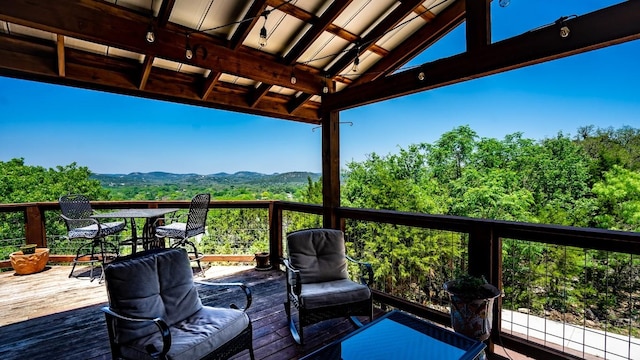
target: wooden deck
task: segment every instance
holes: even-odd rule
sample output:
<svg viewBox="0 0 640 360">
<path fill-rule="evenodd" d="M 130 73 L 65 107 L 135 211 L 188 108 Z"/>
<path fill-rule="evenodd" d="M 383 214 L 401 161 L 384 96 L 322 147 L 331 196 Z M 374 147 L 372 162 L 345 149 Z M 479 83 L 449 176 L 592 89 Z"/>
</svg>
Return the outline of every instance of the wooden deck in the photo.
<svg viewBox="0 0 640 360">
<path fill-rule="evenodd" d="M 41 273 L 23 276 L 15 275 L 13 271 L 0 273 L 0 360 L 70 359 L 111 359 L 104 317 L 100 309 L 108 303 L 105 287 L 96 280 L 90 282 L 86 277 L 68 278 L 70 266 L 49 266 Z M 305 328 L 307 345 L 299 346 L 294 342 L 289 332 L 283 305 L 285 298 L 285 278 L 281 271 L 257 271 L 250 267 L 229 269 L 224 267 L 213 267 L 207 271 L 207 279 L 223 282 L 235 281 L 244 282 L 250 286 L 253 294 L 253 302 L 248 312 L 253 324 L 253 341 L 256 358 L 277 360 L 296 359 L 354 330 L 354 326 L 346 319 L 330 320 Z M 202 289 L 203 302 L 217 305 L 220 298 L 235 300 L 241 307 L 243 296 L 240 291 L 227 293 L 222 297 Z M 249 359 L 248 352 L 244 351 L 233 359 Z"/>
<path fill-rule="evenodd" d="M 99 309 L 107 304 L 105 286 L 96 280 L 90 282 L 86 277 L 68 278 L 70 266 L 51 266 L 41 273 L 23 276 L 15 275 L 13 271 L 0 273 L 0 357 L 4 360 L 17 359 L 111 359 L 104 315 Z M 250 268 L 231 275 L 212 268 L 207 271 L 207 278 L 213 281 L 240 281 L 250 285 L 253 295 L 253 302 L 248 312 L 253 324 L 254 347 L 256 359 L 296 359 L 353 330 L 354 326 L 346 319 L 331 320 L 306 328 L 307 342 L 304 346 L 296 345 L 289 332 L 283 305 L 285 298 L 283 273 L 279 271 L 257 271 Z M 203 289 L 201 293 L 204 303 L 217 304 L 220 297 Z M 238 291 L 225 297 L 243 306 L 242 293 Z M 234 358 L 247 360 L 249 352 L 245 351 Z"/>
</svg>

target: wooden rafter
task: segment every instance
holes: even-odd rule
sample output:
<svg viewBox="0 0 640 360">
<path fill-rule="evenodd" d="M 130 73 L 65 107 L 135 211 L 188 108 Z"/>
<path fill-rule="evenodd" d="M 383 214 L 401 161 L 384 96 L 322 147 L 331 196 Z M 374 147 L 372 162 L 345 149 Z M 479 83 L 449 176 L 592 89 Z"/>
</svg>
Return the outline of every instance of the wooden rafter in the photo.
<svg viewBox="0 0 640 360">
<path fill-rule="evenodd" d="M 361 84 L 365 84 L 379 78 L 383 77 L 392 72 L 397 70 L 415 56 L 423 51 L 463 22 L 465 13 L 465 0 L 458 0 L 448 7 L 437 17 L 418 30 L 399 46 L 394 49 L 388 56 L 383 58 L 375 64 L 362 76 L 355 80 L 351 87 Z"/>
<path fill-rule="evenodd" d="M 347 88 L 339 94 L 330 94 L 323 98 L 323 108 L 335 111 L 380 101 L 489 75 L 568 56 L 632 40 L 640 39 L 640 1 L 629 1 L 574 18 L 566 20 L 566 25 L 571 29 L 571 36 L 567 38 L 560 37 L 558 27 L 553 24 L 488 46 L 481 54 L 466 53 L 424 64 L 419 68 L 409 70 L 364 84 Z M 422 81 L 418 79 L 418 72 L 424 72 L 426 76 Z M 610 19 L 617 19 L 613 23 Z"/>
<path fill-rule="evenodd" d="M 87 3 L 81 0 L 60 0 L 35 4 L 28 0 L 13 0 L 9 3 L 0 1 L 0 19 L 35 28 L 144 54 L 153 53 L 158 57 L 178 62 L 186 62 L 184 55 L 184 31 L 176 31 L 175 26 L 155 29 L 157 41 L 151 44 L 144 39 L 147 26 L 142 15 L 132 13 L 123 15 L 123 10 L 109 4 L 100 2 Z M 258 81 L 288 87 L 295 90 L 313 93 L 320 93 L 320 77 L 310 73 L 301 73 L 296 84 L 290 84 L 290 68 L 280 63 L 256 57 L 246 52 L 235 52 L 209 36 L 202 34 L 191 34 L 192 44 L 209 48 L 208 53 L 217 55 L 204 58 L 195 55 L 188 64 L 229 74 L 248 77 Z M 70 21 L 66 19 L 86 19 L 83 21 Z M 48 14 L 62 14 L 66 16 L 51 16 Z"/>
<path fill-rule="evenodd" d="M 340 57 L 328 71 L 331 76 L 335 76 L 343 72 L 350 63 L 354 60 L 357 50 L 361 53 L 366 50 L 372 49 L 376 47 L 375 42 L 389 31 L 401 21 L 414 11 L 415 8 L 420 5 L 423 1 L 419 0 L 405 0 L 398 6 L 382 21 L 363 38 L 359 39 L 358 42 L 363 45 L 359 48 L 354 46 Z"/>
<path fill-rule="evenodd" d="M 65 76 L 65 51 L 64 36 L 60 35 L 57 35 L 56 46 L 57 44 L 57 52 L 58 74 L 61 78 Z"/>
<path fill-rule="evenodd" d="M 166 26 L 168 22 L 176 0 L 160 0 L 162 1 L 157 18 L 157 23 L 159 27 L 164 27 Z"/>
<path fill-rule="evenodd" d="M 154 60 L 154 56 L 152 55 L 147 55 L 142 65 L 141 76 L 140 83 L 138 87 L 140 90 L 144 90 L 145 87 L 152 69 L 153 62 Z"/>
<path fill-rule="evenodd" d="M 293 65 L 297 60 L 320 35 L 325 32 L 328 28 L 342 12 L 347 7 L 351 4 L 352 0 L 344 0 L 346 1 L 335 2 L 331 5 L 304 35 L 285 56 L 283 60 L 284 64 Z"/>
<path fill-rule="evenodd" d="M 230 49 L 236 50 L 240 47 L 245 40 L 249 33 L 251 29 L 256 23 L 259 19 L 259 15 L 263 13 L 267 5 L 266 0 L 255 0 L 245 15 L 243 21 L 239 24 L 230 41 Z"/>
<path fill-rule="evenodd" d="M 490 4 L 492 0 L 466 0 L 466 34 L 467 52 L 476 52 L 483 51 L 491 42 Z"/>
<path fill-rule="evenodd" d="M 203 86 L 202 91 L 201 99 L 206 100 L 207 100 L 213 91 L 213 90 L 215 86 L 218 81 L 221 74 L 220 72 L 214 72 L 212 71 L 207 78 Z"/>
<path fill-rule="evenodd" d="M 292 72 L 294 72 L 293 66 L 297 60 L 308 48 L 333 22 L 338 15 L 350 4 L 352 0 L 338 2 L 334 2 L 323 14 L 287 54 L 281 63 L 292 66 Z M 254 106 L 265 96 L 271 87 L 269 84 L 263 83 L 252 92 L 248 102 Z M 299 96 L 291 101 L 289 108 L 293 112 L 305 103 L 312 96 Z M 305 99 L 302 103 L 298 101 Z"/>
</svg>

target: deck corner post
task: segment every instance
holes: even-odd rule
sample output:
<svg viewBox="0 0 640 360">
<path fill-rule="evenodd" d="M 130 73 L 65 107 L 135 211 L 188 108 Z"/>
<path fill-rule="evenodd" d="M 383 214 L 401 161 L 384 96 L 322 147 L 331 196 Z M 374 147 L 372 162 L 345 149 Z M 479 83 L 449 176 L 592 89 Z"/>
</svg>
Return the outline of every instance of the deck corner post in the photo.
<svg viewBox="0 0 640 360">
<path fill-rule="evenodd" d="M 35 203 L 26 207 L 25 214 L 25 236 L 27 244 L 35 244 L 39 247 L 47 247 L 45 224 L 45 215 L 43 209 Z"/>
</svg>

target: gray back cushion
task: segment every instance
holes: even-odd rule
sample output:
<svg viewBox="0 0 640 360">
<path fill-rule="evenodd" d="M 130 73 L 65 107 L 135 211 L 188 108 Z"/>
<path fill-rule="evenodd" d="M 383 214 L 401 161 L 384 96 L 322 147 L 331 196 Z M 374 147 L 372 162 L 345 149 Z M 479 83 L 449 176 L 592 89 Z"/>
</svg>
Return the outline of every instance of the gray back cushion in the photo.
<svg viewBox="0 0 640 360">
<path fill-rule="evenodd" d="M 140 253 L 118 259 L 109 264 L 105 269 L 105 280 L 109 301 L 109 305 L 113 310 L 122 315 L 141 318 L 163 318 L 170 326 L 198 311 L 202 306 L 193 282 L 191 269 L 185 249 L 159 249 Z M 152 323 L 137 323 L 125 321 L 116 321 L 117 332 L 116 341 L 124 343 L 158 331 L 157 327 Z"/>
<path fill-rule="evenodd" d="M 313 283 L 330 281 L 344 279 L 348 278 L 344 236 L 341 230 L 327 229 L 309 229 L 293 232 L 287 235 L 287 240 L 289 256 L 290 261 L 293 267 L 300 270 L 301 280 L 302 283 Z"/>
</svg>

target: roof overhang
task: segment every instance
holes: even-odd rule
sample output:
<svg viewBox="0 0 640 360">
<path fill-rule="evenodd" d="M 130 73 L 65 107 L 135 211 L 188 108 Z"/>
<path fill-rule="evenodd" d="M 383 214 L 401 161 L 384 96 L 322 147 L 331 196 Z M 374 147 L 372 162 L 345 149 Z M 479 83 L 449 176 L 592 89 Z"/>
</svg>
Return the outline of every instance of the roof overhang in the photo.
<svg viewBox="0 0 640 360">
<path fill-rule="evenodd" d="M 12 0 L 0 2 L 0 75 L 112 92 L 310 123 L 319 125 L 323 113 L 355 107 L 546 61 L 640 38 L 640 1 L 628 1 L 565 21 L 572 29 L 570 38 L 560 38 L 555 24 L 491 44 L 490 0 L 375 0 L 363 7 L 360 1 L 286 0 L 227 1 L 223 0 L 110 0 Z M 467 52 L 402 71 L 402 67 L 466 20 Z M 256 41 L 263 26 L 268 30 L 268 45 L 260 47 Z M 156 40 L 148 43 L 145 35 L 151 28 Z M 188 60 L 184 52 L 190 48 L 194 55 Z M 351 70 L 357 60 L 359 71 Z"/>
</svg>

